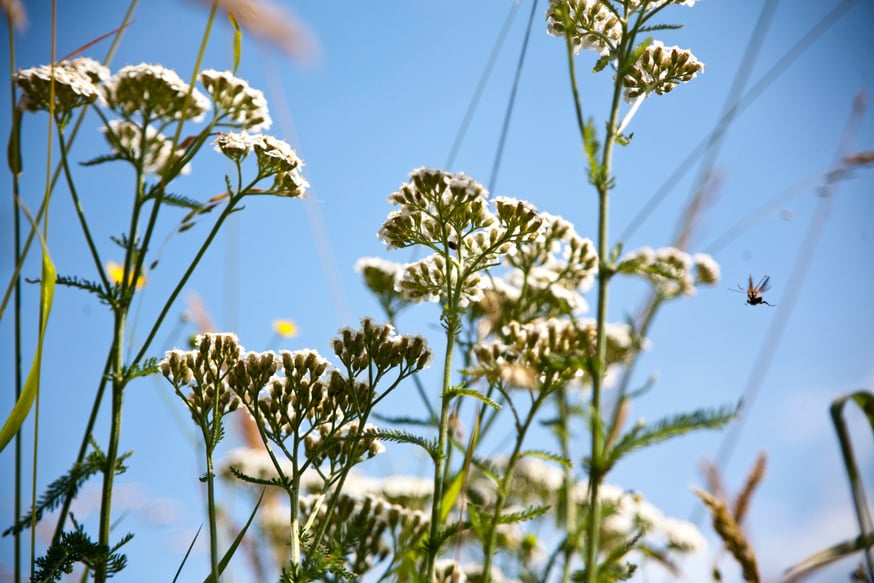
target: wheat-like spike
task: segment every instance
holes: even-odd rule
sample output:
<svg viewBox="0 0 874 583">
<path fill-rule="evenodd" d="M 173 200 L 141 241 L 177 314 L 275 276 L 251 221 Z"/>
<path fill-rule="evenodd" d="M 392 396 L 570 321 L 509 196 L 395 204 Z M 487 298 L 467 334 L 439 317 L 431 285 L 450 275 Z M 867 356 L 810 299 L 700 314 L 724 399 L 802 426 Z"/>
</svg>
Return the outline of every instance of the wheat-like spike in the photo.
<svg viewBox="0 0 874 583">
<path fill-rule="evenodd" d="M 631 401 L 627 398 L 623 397 L 623 398 L 616 416 L 616 420 L 606 441 L 605 447 L 605 451 L 609 451 L 615 443 L 630 413 L 631 407 Z"/>
<path fill-rule="evenodd" d="M 741 525 L 749 508 L 752 495 L 757 487 L 763 479 L 765 473 L 767 456 L 764 450 L 759 455 L 754 465 L 746 479 L 744 486 L 738 495 L 735 502 L 734 509 L 734 515 L 735 521 Z"/>
<path fill-rule="evenodd" d="M 697 488 L 693 487 L 693 491 L 698 495 L 707 507 L 711 515 L 714 529 L 723 541 L 728 549 L 742 568 L 744 580 L 753 583 L 761 583 L 754 551 L 724 502 Z"/>
</svg>

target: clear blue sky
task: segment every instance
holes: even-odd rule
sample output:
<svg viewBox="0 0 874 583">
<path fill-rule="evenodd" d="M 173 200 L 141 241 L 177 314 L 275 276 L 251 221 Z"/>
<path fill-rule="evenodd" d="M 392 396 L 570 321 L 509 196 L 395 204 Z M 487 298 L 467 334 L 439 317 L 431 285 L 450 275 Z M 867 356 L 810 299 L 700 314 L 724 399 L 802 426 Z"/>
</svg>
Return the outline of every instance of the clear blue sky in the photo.
<svg viewBox="0 0 874 583">
<path fill-rule="evenodd" d="M 640 383 L 655 372 L 659 383 L 631 414 L 645 419 L 738 400 L 760 353 L 774 353 L 757 399 L 746 408 L 743 431 L 724 475 L 735 490 L 760 449 L 769 452 L 768 477 L 755 499 L 748 526 L 765 577 L 772 580 L 790 564 L 853 534 L 851 503 L 827 409 L 835 396 L 862 388 L 874 391 L 874 276 L 874 205 L 872 172 L 861 170 L 834 188 L 832 208 L 815 251 L 804 259 L 809 267 L 780 342 L 764 344 L 771 325 L 791 307 L 789 281 L 818 204 L 817 187 L 836 156 L 856 93 L 874 90 L 874 3 L 859 0 L 740 113 L 729 129 L 715 165 L 721 181 L 716 200 L 704 214 L 689 251 L 703 251 L 764 203 L 794 192 L 712 251 L 722 268 L 723 283 L 665 308 L 651 331 L 652 348 L 638 367 Z M 296 145 L 312 187 L 309 200 L 252 199 L 208 255 L 188 287 L 203 297 L 219 329 L 236 330 L 247 349 L 316 347 L 324 354 L 335 331 L 365 315 L 382 316 L 352 268 L 359 256 L 374 255 L 403 261 L 408 255 L 388 255 L 375 235 L 390 208 L 385 200 L 417 166 L 443 166 L 510 4 L 496 1 L 455 2 L 294 3 L 295 13 L 318 41 L 319 55 L 304 66 L 246 36 L 239 75 L 266 92 L 275 123 L 270 132 Z M 760 2 L 704 0 L 694 7 L 665 10 L 666 19 L 687 27 L 658 35 L 667 44 L 690 48 L 706 65 L 703 75 L 666 96 L 649 98 L 632 122 L 633 144 L 616 152 L 617 185 L 611 200 L 611 241 L 615 240 L 663 182 L 715 125 L 739 67 L 750 69 L 750 88 L 840 1 L 781 2 L 756 62 L 741 62 L 760 8 Z M 132 505 L 123 527 L 138 533 L 126 550 L 131 568 L 120 580 L 170 580 L 190 534 L 203 520 L 195 450 L 187 446 L 188 418 L 164 381 L 146 380 L 129 388 L 121 447 L 136 450 L 117 506 Z M 594 191 L 587 185 L 572 106 L 563 41 L 545 35 L 545 1 L 540 1 L 494 193 L 528 199 L 541 209 L 574 221 L 580 234 L 595 237 L 596 208 Z M 109 339 L 110 321 L 106 308 L 78 291 L 59 288 L 49 330 L 41 413 L 39 489 L 66 470 L 75 454 Z M 632 456 L 608 480 L 643 493 L 668 514 L 685 518 L 696 504 L 688 486 L 701 483 L 699 461 L 713 457 L 723 435 L 699 434 Z M 189 78 L 208 10 L 199 2 L 152 0 L 143 3 L 110 68 L 142 62 L 161 63 Z M 486 183 L 489 177 L 531 6 L 522 3 L 453 168 Z M 132 175 L 124 168 L 77 168 L 84 205 L 107 251 L 110 237 L 126 229 Z M 123 2 L 59 2 L 57 55 L 65 55 L 119 25 L 126 7 Z M 133 336 L 141 335 L 205 231 L 204 226 L 169 240 L 135 314 Z M 60 274 L 94 275 L 64 188 L 54 197 L 49 245 Z M 626 249 L 669 244 L 699 166 L 698 160 L 626 242 Z M 50 19 L 46 3 L 27 2 L 31 26 L 16 38 L 17 64 L 22 68 L 49 62 Z M 25 120 L 25 200 L 33 209 L 40 198 L 44 173 L 45 116 Z M 205 150 L 174 191 L 204 199 L 223 190 L 224 158 Z M 591 76 L 592 55 L 577 57 L 585 112 L 601 120 L 607 105 L 608 76 Z M 12 321 L 9 310 L 0 324 L 1 415 L 12 407 Z M 771 275 L 773 308 L 744 306 L 742 296 L 727 291 L 751 275 Z M 0 207 L 0 280 L 7 282 L 12 269 L 12 208 L 7 195 Z M 210 40 L 203 67 L 230 68 L 230 30 L 222 20 Z M 619 282 L 611 299 L 610 318 L 620 320 L 640 306 L 642 286 Z M 401 323 L 404 332 L 426 333 L 438 342 L 435 306 L 416 307 Z M 0 527 L 11 523 L 11 447 L 0 455 Z M 874 484 L 874 451 L 870 433 L 853 417 L 857 454 L 870 487 Z M 76 145 L 75 158 L 82 161 L 107 150 L 93 117 Z M 293 318 L 302 335 L 277 343 L 269 326 L 275 318 Z M 855 150 L 874 149 L 871 113 L 855 131 Z M 393 455 L 373 461 L 370 469 L 383 474 L 411 452 L 393 445 Z M 0 91 L 0 139 L 9 135 L 9 87 Z M 170 321 L 154 350 L 155 355 L 183 341 Z M 0 581 L 11 556 L 11 538 L 0 539 Z M 815 581 L 843 580 L 852 565 L 845 563 Z M 25 314 L 35 314 L 36 288 L 26 287 Z M 154 522 L 154 507 L 173 511 L 168 523 Z M 85 53 L 101 60 L 108 45 L 105 40 Z M 3 193 L 12 191 L 7 168 L 0 171 Z M 418 402 L 396 394 L 389 408 Z M 38 277 L 38 264 L 30 262 L 24 275 Z"/>
</svg>

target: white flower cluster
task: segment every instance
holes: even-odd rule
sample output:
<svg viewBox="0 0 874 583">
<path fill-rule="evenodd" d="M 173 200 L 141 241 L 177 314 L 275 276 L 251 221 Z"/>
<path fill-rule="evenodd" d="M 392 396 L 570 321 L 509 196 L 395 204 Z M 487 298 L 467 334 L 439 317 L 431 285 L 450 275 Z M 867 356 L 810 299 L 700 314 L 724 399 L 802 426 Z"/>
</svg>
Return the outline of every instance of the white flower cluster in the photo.
<svg viewBox="0 0 874 583">
<path fill-rule="evenodd" d="M 551 0 L 546 16 L 548 34 L 569 38 L 576 52 L 583 50 L 593 50 L 603 58 L 596 70 L 601 70 L 608 59 L 614 61 L 632 49 L 630 42 L 640 42 L 626 36 L 635 31 L 630 24 L 634 15 L 647 20 L 664 7 L 670 4 L 693 6 L 697 0 L 627 0 L 617 5 L 606 0 Z M 662 95 L 674 89 L 678 84 L 690 81 L 703 69 L 703 65 L 691 52 L 675 46 L 666 48 L 661 41 L 655 40 L 648 45 L 631 68 L 623 71 L 624 97 L 630 103 L 654 94 Z"/>
<path fill-rule="evenodd" d="M 167 351 L 164 359 L 158 363 L 158 368 L 183 400 L 197 423 L 204 426 L 213 411 L 213 404 L 218 399 L 218 414 L 223 415 L 236 409 L 240 404 L 240 399 L 234 393 L 228 381 L 228 371 L 236 365 L 243 351 L 235 334 L 229 333 L 214 334 L 210 333 L 196 337 L 194 350 L 185 351 L 177 349 Z M 189 388 L 191 392 L 186 396 L 182 390 Z"/>
<path fill-rule="evenodd" d="M 433 478 L 425 478 L 407 475 L 395 474 L 383 477 L 372 477 L 359 472 L 353 469 L 348 474 L 343 487 L 343 493 L 357 497 L 376 496 L 384 499 L 393 504 L 397 504 L 412 510 L 424 510 L 433 493 Z"/>
<path fill-rule="evenodd" d="M 458 290 L 460 276 L 463 282 L 458 303 L 459 307 L 465 308 L 472 302 L 477 302 L 483 298 L 483 278 L 477 273 L 472 273 L 463 278 L 462 267 L 452 256 L 447 262 L 446 256 L 439 254 L 433 254 L 423 259 L 405 265 L 403 275 L 398 281 L 395 288 L 403 298 L 412 301 L 440 301 L 446 290 Z"/>
<path fill-rule="evenodd" d="M 515 246 L 535 238 L 540 219 L 535 208 L 529 203 L 506 197 L 497 197 L 494 202 L 496 212 L 490 211 L 487 191 L 483 186 L 462 173 L 454 174 L 441 170 L 420 168 L 412 172 L 410 182 L 402 185 L 388 200 L 399 208 L 391 212 L 378 234 L 389 250 L 421 245 L 434 251 L 433 255 L 404 266 L 402 276 L 396 281 L 395 288 L 403 298 L 412 301 L 439 301 L 445 304 L 450 302 L 462 308 L 483 298 L 483 278 L 479 273 L 514 251 Z"/>
<path fill-rule="evenodd" d="M 201 82 L 213 101 L 221 117 L 228 116 L 239 127 L 245 130 L 255 132 L 269 129 L 272 123 L 268 108 L 268 104 L 262 91 L 250 87 L 247 81 L 238 78 L 228 71 L 221 72 L 213 69 L 208 69 L 201 72 L 199 77 Z"/>
<path fill-rule="evenodd" d="M 214 142 L 215 149 L 236 163 L 240 162 L 254 151 L 258 162 L 259 178 L 274 176 L 274 186 L 269 192 L 283 196 L 296 197 L 303 196 L 310 185 L 301 173 L 303 162 L 298 156 L 295 150 L 286 142 L 269 135 L 256 134 L 252 135 L 245 132 L 232 132 L 228 133 L 220 133 Z"/>
<path fill-rule="evenodd" d="M 142 162 L 143 169 L 148 173 L 160 175 L 181 159 L 185 149 L 177 148 L 174 153 L 171 140 L 151 126 L 147 126 L 144 131 L 140 126 L 132 122 L 123 120 L 110 120 L 108 125 L 101 128 L 113 151 L 135 164 Z M 178 174 L 186 174 L 190 172 L 190 164 L 185 164 Z"/>
<path fill-rule="evenodd" d="M 704 64 L 697 59 L 688 49 L 681 49 L 677 46 L 666 47 L 661 41 L 653 41 L 642 53 L 635 64 L 624 77 L 623 82 L 625 89 L 624 96 L 627 102 L 632 102 L 639 97 L 654 93 L 658 95 L 662 95 L 671 91 L 680 83 L 684 83 L 692 80 L 703 70 Z"/>
<path fill-rule="evenodd" d="M 311 432 L 306 435 L 304 442 L 307 459 L 318 466 L 327 459 L 341 467 L 357 462 L 365 458 L 369 459 L 385 451 L 385 447 L 378 438 L 379 431 L 377 427 L 368 423 L 359 431 L 360 425 L 358 421 L 352 421 L 335 428 L 326 423 L 319 424 L 316 431 Z"/>
<path fill-rule="evenodd" d="M 410 510 L 400 505 L 393 504 L 377 496 L 351 496 L 346 493 L 344 487 L 344 492 L 340 493 L 335 510 L 331 515 L 326 517 L 326 506 L 323 495 L 311 495 L 300 498 L 300 508 L 306 523 L 316 523 L 327 520 L 326 537 L 330 539 L 356 540 L 348 566 L 359 577 L 380 561 L 387 557 L 390 551 L 389 541 L 397 548 L 405 548 L 419 542 L 427 530 L 429 523 L 428 515 L 422 511 Z"/>
<path fill-rule="evenodd" d="M 602 484 L 599 489 L 599 498 L 604 506 L 605 513 L 602 519 L 602 531 L 605 536 L 606 548 L 622 544 L 630 538 L 640 533 L 648 537 L 648 540 L 661 540 L 672 550 L 688 553 L 703 553 L 706 549 L 706 541 L 696 526 L 687 521 L 664 516 L 663 512 L 637 492 L 624 490 L 616 485 Z M 581 504 L 588 503 L 587 483 L 583 482 L 577 484 L 574 490 L 574 498 Z"/>
<path fill-rule="evenodd" d="M 639 275 L 652 282 L 657 293 L 667 299 L 683 295 L 694 295 L 696 284 L 713 285 L 719 281 L 720 272 L 718 264 L 708 255 L 699 253 L 693 256 L 677 248 L 667 247 L 655 250 L 645 247 L 626 254 L 617 265 L 617 271 Z"/>
<path fill-rule="evenodd" d="M 71 114 L 73 109 L 100 99 L 102 95 L 98 84 L 109 78 L 109 70 L 95 60 L 84 57 L 56 63 L 53 69 L 49 64 L 23 70 L 19 70 L 16 76 L 16 84 L 22 89 L 21 108 L 30 111 L 49 110 L 49 105 L 52 79 L 54 79 L 54 104 L 57 114 L 63 117 Z"/>
<path fill-rule="evenodd" d="M 622 23 L 614 11 L 607 7 L 603 0 L 551 0 L 546 16 L 548 33 L 554 36 L 564 37 L 567 31 L 563 15 L 566 15 L 571 27 L 571 38 L 576 54 L 583 50 L 592 50 L 603 56 L 611 54 L 617 47 L 622 37 Z"/>
<path fill-rule="evenodd" d="M 191 119 L 199 122 L 210 108 L 210 102 L 198 89 L 192 88 L 180 78 L 176 72 L 161 65 L 143 63 L 123 67 L 103 85 L 104 96 L 109 107 L 117 111 L 127 120 L 138 114 L 146 121 L 157 119 Z M 183 109 L 187 100 L 187 109 Z"/>
<path fill-rule="evenodd" d="M 506 258 L 506 263 L 512 268 L 504 279 L 508 286 L 520 290 L 507 298 L 518 297 L 525 288 L 530 304 L 538 309 L 530 315 L 582 314 L 588 310 L 588 305 L 583 295 L 593 284 L 598 268 L 598 256 L 592 241 L 577 234 L 572 224 L 561 217 L 541 212 L 542 225 L 535 240 L 521 244 L 517 253 Z"/>
</svg>

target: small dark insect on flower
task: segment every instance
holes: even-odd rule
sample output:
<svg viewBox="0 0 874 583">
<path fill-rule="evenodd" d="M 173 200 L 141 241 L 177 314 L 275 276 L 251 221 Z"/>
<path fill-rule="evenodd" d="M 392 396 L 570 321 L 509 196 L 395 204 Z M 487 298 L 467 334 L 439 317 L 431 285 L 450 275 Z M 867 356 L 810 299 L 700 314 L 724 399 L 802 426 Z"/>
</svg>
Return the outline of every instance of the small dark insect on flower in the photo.
<svg viewBox="0 0 874 583">
<path fill-rule="evenodd" d="M 738 288 L 741 293 L 746 293 L 747 297 L 746 303 L 753 306 L 763 304 L 773 307 L 776 305 L 766 302 L 761 296 L 762 293 L 770 289 L 770 278 L 767 274 L 760 280 L 758 284 L 754 286 L 752 277 L 750 274 L 748 288 L 744 289 L 739 283 Z"/>
</svg>

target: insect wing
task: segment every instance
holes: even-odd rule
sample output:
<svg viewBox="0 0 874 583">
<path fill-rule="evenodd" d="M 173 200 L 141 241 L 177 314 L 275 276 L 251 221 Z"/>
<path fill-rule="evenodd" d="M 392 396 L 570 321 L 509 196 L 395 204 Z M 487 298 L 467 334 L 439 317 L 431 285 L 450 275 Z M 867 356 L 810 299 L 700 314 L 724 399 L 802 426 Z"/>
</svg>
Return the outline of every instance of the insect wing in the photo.
<svg viewBox="0 0 874 583">
<path fill-rule="evenodd" d="M 770 289 L 770 277 L 767 275 L 765 275 L 756 287 L 755 289 L 757 293 L 761 293 L 766 291 Z"/>
</svg>

